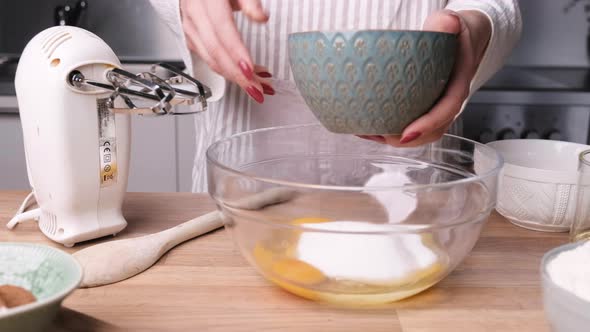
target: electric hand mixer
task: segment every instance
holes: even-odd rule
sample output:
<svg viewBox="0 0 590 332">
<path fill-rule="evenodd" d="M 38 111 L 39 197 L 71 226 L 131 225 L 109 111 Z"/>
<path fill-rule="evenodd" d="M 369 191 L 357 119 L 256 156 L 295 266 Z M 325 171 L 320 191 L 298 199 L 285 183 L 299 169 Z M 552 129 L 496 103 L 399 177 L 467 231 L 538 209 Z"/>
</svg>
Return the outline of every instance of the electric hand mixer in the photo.
<svg viewBox="0 0 590 332">
<path fill-rule="evenodd" d="M 130 114 L 152 115 L 183 114 L 205 111 L 212 91 L 194 78 L 167 64 L 152 65 L 151 71 L 135 75 L 122 69 L 118 58 L 107 44 L 97 36 L 85 30 L 69 26 L 46 28 L 28 43 L 21 56 L 17 69 L 15 83 L 24 140 L 28 179 L 33 191 L 25 200 L 16 215 L 7 225 L 10 229 L 23 220 L 38 220 L 41 231 L 52 240 L 70 247 L 76 243 L 120 232 L 127 225 L 121 210 L 127 186 L 130 152 Z M 196 103 L 200 107 L 194 112 L 177 113 L 175 105 Z M 37 201 L 39 208 L 24 212 L 33 198 Z"/>
</svg>

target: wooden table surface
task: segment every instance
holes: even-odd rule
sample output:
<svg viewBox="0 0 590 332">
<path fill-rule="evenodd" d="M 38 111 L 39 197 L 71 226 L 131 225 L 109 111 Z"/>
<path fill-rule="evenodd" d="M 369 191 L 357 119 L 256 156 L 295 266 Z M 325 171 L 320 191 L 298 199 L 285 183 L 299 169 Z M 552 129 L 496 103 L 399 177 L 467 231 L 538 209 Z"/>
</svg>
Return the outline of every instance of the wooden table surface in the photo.
<svg viewBox="0 0 590 332">
<path fill-rule="evenodd" d="M 220 230 L 185 243 L 173 249 L 149 270 L 137 276 L 116 284 L 96 288 L 77 290 L 65 300 L 52 331 L 208 331 L 392 331 L 415 332 L 440 331 L 462 331 L 541 332 L 550 330 L 543 312 L 539 275 L 539 261 L 546 251 L 567 241 L 567 235 L 529 231 L 512 225 L 493 213 L 478 243 L 468 258 L 447 278 L 432 288 L 411 298 L 383 306 L 360 309 L 342 309 L 307 301 L 276 288 L 257 275 L 236 250 L 225 231 Z M 162 230 L 214 209 L 213 203 L 204 195 L 172 193 L 168 194 L 144 193 L 129 193 L 123 210 L 130 225 L 117 237 L 132 237 Z M 0 226 L 0 241 L 15 241 L 45 243 L 73 252 L 89 244 L 77 245 L 71 249 L 52 243 L 38 231 L 36 223 L 20 224 L 13 232 Z M 26 192 L 0 192 L 0 224 L 4 225 L 16 210 Z"/>
</svg>

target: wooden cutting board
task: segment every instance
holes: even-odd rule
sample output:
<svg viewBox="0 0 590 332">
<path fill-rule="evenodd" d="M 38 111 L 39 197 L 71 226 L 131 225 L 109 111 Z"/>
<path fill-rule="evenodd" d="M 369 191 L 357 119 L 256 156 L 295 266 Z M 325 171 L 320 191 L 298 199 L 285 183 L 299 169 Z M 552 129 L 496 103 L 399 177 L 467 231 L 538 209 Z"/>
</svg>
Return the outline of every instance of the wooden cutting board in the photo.
<svg viewBox="0 0 590 332">
<path fill-rule="evenodd" d="M 235 249 L 227 232 L 220 230 L 181 245 L 170 252 L 148 271 L 120 283 L 97 288 L 79 289 L 67 298 L 51 331 L 282 331 L 357 331 L 452 332 L 459 331 L 546 332 L 550 330 L 543 312 L 539 274 L 540 259 L 546 251 L 567 241 L 567 235 L 529 231 L 512 225 L 494 212 L 471 255 L 449 276 L 436 286 L 418 295 L 396 303 L 365 309 L 340 309 L 304 300 L 276 288 L 257 275 Z M 117 237 L 126 238 L 160 231 L 214 209 L 214 204 L 206 195 L 175 193 L 129 193 L 123 210 L 130 225 Z M 103 240 L 98 240 L 69 249 L 47 240 L 33 223 L 19 225 L 13 232 L 0 227 L 0 241 L 11 241 L 44 243 L 72 252 Z M 4 224 L 13 216 L 26 192 L 0 192 L 0 224 Z"/>
</svg>

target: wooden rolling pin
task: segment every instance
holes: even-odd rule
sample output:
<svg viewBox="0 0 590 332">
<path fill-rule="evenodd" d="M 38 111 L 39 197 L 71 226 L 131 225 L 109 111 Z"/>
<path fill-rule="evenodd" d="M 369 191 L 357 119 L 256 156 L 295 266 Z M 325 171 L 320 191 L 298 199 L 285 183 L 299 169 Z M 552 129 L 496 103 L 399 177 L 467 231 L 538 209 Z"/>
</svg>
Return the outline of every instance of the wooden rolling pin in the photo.
<svg viewBox="0 0 590 332">
<path fill-rule="evenodd" d="M 134 276 L 144 271 L 154 264 L 161 256 L 174 247 L 181 243 L 209 232 L 223 226 L 222 217 L 218 211 L 214 211 L 178 225 L 174 227 L 154 234 L 133 238 L 101 243 L 81 250 L 73 254 L 83 268 L 83 278 L 80 287 L 95 287 L 117 282 Z M 291 199 L 296 195 L 294 190 L 279 187 L 270 189 L 239 200 L 229 204 L 233 207 L 251 210 L 257 210 L 273 204 L 281 203 Z"/>
</svg>

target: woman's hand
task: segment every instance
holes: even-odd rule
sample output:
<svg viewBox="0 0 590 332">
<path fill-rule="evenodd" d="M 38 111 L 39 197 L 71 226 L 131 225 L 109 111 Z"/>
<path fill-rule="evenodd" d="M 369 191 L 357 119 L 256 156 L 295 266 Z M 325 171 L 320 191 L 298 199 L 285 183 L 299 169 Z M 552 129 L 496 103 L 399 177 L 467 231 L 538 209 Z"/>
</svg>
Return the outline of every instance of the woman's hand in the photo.
<svg viewBox="0 0 590 332">
<path fill-rule="evenodd" d="M 455 12 L 448 10 L 443 10 L 431 14 L 424 23 L 424 30 L 454 33 L 458 35 L 458 47 L 455 65 L 447 86 L 442 96 L 429 112 L 416 120 L 406 127 L 401 135 L 381 136 L 361 136 L 365 138 L 395 146 L 411 147 L 433 142 L 442 137 L 454 120 L 470 92 L 470 84 L 476 72 L 484 53 L 491 35 L 491 23 L 485 15 L 477 11 L 465 11 Z"/>
<path fill-rule="evenodd" d="M 272 76 L 266 68 L 254 65 L 251 57 L 241 38 L 233 17 L 233 11 L 241 10 L 248 19 L 262 24 L 268 20 L 268 15 L 262 7 L 260 0 L 180 0 L 181 13 L 183 28 L 189 49 L 197 54 L 207 63 L 210 68 L 227 79 L 236 83 L 241 87 L 255 100 L 261 104 L 264 100 L 263 93 L 271 95 L 275 92 L 267 79 Z"/>
</svg>

